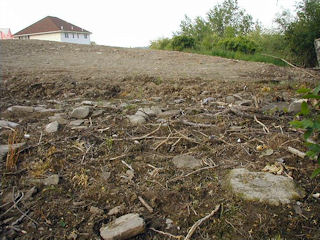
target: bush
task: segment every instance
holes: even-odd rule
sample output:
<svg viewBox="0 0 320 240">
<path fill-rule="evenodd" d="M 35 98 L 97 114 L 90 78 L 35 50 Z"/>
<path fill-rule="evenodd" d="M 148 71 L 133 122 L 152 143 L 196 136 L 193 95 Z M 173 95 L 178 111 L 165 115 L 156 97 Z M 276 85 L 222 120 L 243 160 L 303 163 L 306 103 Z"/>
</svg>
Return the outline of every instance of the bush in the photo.
<svg viewBox="0 0 320 240">
<path fill-rule="evenodd" d="M 153 41 L 151 41 L 150 47 L 151 49 L 168 50 L 172 50 L 171 41 L 171 39 L 167 38 L 163 38 Z"/>
<path fill-rule="evenodd" d="M 195 39 L 193 37 L 182 35 L 178 36 L 176 36 L 172 38 L 172 49 L 174 50 L 181 51 L 185 49 L 193 49 L 195 46 Z"/>
<path fill-rule="evenodd" d="M 233 38 L 227 38 L 219 41 L 218 45 L 219 45 L 225 49 L 226 50 L 228 50 L 236 52 L 241 52 L 247 54 L 254 54 L 258 48 L 258 45 L 253 41 L 245 37 L 237 37 Z"/>
</svg>

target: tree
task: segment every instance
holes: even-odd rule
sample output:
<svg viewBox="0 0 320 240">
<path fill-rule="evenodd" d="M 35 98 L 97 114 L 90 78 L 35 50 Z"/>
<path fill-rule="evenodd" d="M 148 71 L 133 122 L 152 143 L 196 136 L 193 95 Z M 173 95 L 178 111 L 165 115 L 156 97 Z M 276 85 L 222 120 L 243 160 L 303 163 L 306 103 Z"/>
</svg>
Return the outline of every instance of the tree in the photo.
<svg viewBox="0 0 320 240">
<path fill-rule="evenodd" d="M 314 45 L 314 40 L 320 37 L 320 0 L 304 0 L 297 6 L 297 15 L 294 21 L 288 24 L 288 25 L 285 29 L 285 38 L 292 53 L 300 64 L 308 67 L 312 67 L 316 66 L 317 60 Z"/>
</svg>

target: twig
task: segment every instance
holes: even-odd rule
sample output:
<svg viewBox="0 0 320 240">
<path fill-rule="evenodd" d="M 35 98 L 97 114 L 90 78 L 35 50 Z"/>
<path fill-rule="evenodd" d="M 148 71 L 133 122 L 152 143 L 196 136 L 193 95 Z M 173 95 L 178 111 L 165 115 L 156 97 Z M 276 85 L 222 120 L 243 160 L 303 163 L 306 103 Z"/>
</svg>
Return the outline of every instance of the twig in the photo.
<svg viewBox="0 0 320 240">
<path fill-rule="evenodd" d="M 81 164 L 83 164 L 86 154 L 88 153 L 92 146 L 93 145 L 89 145 L 89 146 L 86 150 L 86 151 L 83 156 L 81 162 Z"/>
<path fill-rule="evenodd" d="M 170 139 L 171 133 L 170 133 L 167 138 L 158 144 L 154 149 L 155 150 L 156 150 Z"/>
<path fill-rule="evenodd" d="M 243 237 L 245 237 L 242 233 L 241 231 L 234 227 L 235 226 L 226 219 L 224 220 L 237 232 Z"/>
<path fill-rule="evenodd" d="M 130 139 L 132 140 L 139 140 L 144 139 L 148 137 L 156 132 L 161 128 L 162 124 L 160 123 L 158 127 L 158 128 L 151 132 L 147 134 L 140 137 L 134 137 Z"/>
<path fill-rule="evenodd" d="M 185 240 L 189 240 L 191 238 L 197 227 L 201 225 L 202 223 L 203 222 L 211 217 L 216 213 L 218 212 L 220 208 L 220 204 L 218 204 L 212 212 L 208 215 L 201 219 L 200 219 L 192 226 L 187 235 L 184 239 Z"/>
<path fill-rule="evenodd" d="M 294 148 L 289 146 L 288 149 L 289 152 L 297 156 L 298 156 L 303 159 L 305 158 L 306 154 Z"/>
<path fill-rule="evenodd" d="M 133 167 L 128 164 L 123 160 L 121 162 L 126 166 L 132 171 L 134 172 L 134 169 L 132 168 Z"/>
<path fill-rule="evenodd" d="M 183 138 L 194 143 L 199 144 L 200 144 L 200 143 L 192 139 L 177 131 L 175 132 L 178 133 L 181 137 L 182 135 L 182 139 Z"/>
<path fill-rule="evenodd" d="M 148 228 L 151 230 L 158 233 L 172 238 L 179 239 L 179 240 L 183 238 L 184 237 L 180 235 L 178 236 L 173 235 L 169 233 L 154 229 L 155 228 Z"/>
<path fill-rule="evenodd" d="M 41 130 L 39 140 L 37 145 L 40 145 L 41 143 L 42 138 L 43 134 L 43 132 Z"/>
<path fill-rule="evenodd" d="M 101 133 L 103 133 L 105 131 L 109 130 L 111 128 L 109 127 L 105 128 L 96 130 Z"/>
<path fill-rule="evenodd" d="M 188 126 L 201 127 L 212 127 L 215 125 L 210 124 L 206 124 L 198 123 L 190 122 L 185 120 L 181 120 L 180 122 Z"/>
<path fill-rule="evenodd" d="M 147 210 L 151 213 L 153 213 L 153 209 L 142 197 L 138 196 L 139 201 L 143 204 L 143 206 L 147 208 Z"/>
<path fill-rule="evenodd" d="M 18 196 L 16 201 L 14 198 L 13 202 L 14 204 L 8 209 L 3 213 L 0 215 L 0 219 L 2 217 L 12 209 L 14 208 L 16 204 L 17 204 L 23 199 L 24 195 L 25 194 L 21 193 L 21 196 L 20 193 L 19 194 L 20 196 Z M 14 197 L 14 191 L 13 193 L 13 199 Z M 4 204 L 3 206 L 5 206 Z"/>
<path fill-rule="evenodd" d="M 179 176 L 170 180 L 167 181 L 167 183 L 174 182 L 183 178 L 188 177 L 194 174 L 204 170 L 217 168 L 219 166 L 217 165 L 215 166 L 211 166 L 198 169 L 189 173 L 185 175 Z"/>
<path fill-rule="evenodd" d="M 127 154 L 125 154 L 115 157 L 109 159 L 110 161 L 119 159 L 127 156 Z"/>
<path fill-rule="evenodd" d="M 254 115 L 254 120 L 263 127 L 264 132 L 266 133 L 270 133 L 269 129 L 266 127 L 266 125 L 261 122 L 257 119 L 256 115 Z"/>
</svg>

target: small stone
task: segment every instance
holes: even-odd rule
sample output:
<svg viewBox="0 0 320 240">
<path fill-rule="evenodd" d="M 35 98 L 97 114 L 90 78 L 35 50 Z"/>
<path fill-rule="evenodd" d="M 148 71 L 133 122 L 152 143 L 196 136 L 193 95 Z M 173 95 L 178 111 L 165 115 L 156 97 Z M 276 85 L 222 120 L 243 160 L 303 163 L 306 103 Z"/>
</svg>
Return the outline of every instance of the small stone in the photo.
<svg viewBox="0 0 320 240">
<path fill-rule="evenodd" d="M 117 206 L 109 210 L 107 214 L 110 216 L 119 214 L 120 213 L 124 210 L 125 206 L 124 205 L 121 205 Z"/>
<path fill-rule="evenodd" d="M 84 100 L 86 101 L 82 101 L 81 104 L 82 105 L 88 105 L 92 106 L 96 104 L 95 102 L 91 101 L 90 101 Z"/>
<path fill-rule="evenodd" d="M 151 100 L 156 102 L 160 102 L 162 99 L 162 97 L 151 97 Z"/>
<path fill-rule="evenodd" d="M 97 215 L 103 215 L 104 211 L 101 209 L 97 207 L 91 206 L 90 209 L 90 213 Z"/>
<path fill-rule="evenodd" d="M 0 120 L 0 127 L 6 127 L 15 128 L 20 124 L 16 123 L 9 121 L 4 120 Z"/>
<path fill-rule="evenodd" d="M 203 105 L 206 105 L 213 101 L 215 101 L 215 98 L 211 97 L 209 97 L 202 100 L 202 102 Z"/>
<path fill-rule="evenodd" d="M 170 117 L 177 116 L 181 114 L 181 111 L 179 110 L 169 110 L 167 111 L 162 112 L 158 115 L 161 117 Z"/>
<path fill-rule="evenodd" d="M 167 224 L 166 229 L 168 229 L 172 228 L 173 224 L 173 220 L 172 220 L 168 218 L 166 220 L 166 226 Z"/>
<path fill-rule="evenodd" d="M 32 197 L 34 197 L 32 196 L 38 192 L 38 190 L 35 186 L 33 187 L 25 193 L 23 200 L 24 201 L 26 201 Z"/>
<path fill-rule="evenodd" d="M 59 123 L 56 121 L 50 123 L 46 126 L 45 131 L 48 133 L 52 133 L 57 132 L 59 127 Z"/>
<path fill-rule="evenodd" d="M 34 112 L 34 107 L 30 106 L 13 106 L 9 108 L 8 107 L 8 111 L 11 111 L 15 113 L 30 113 Z"/>
<path fill-rule="evenodd" d="M 92 113 L 92 117 L 96 117 L 100 116 L 105 112 L 102 110 L 97 110 Z"/>
<path fill-rule="evenodd" d="M 231 103 L 235 103 L 236 100 L 234 96 L 228 96 L 225 98 L 225 102 L 231 104 Z"/>
<path fill-rule="evenodd" d="M 184 100 L 186 99 L 175 99 L 174 102 L 176 104 L 180 104 L 186 101 Z"/>
<path fill-rule="evenodd" d="M 226 182 L 228 187 L 230 187 L 233 192 L 240 197 L 246 200 L 253 201 L 263 202 L 271 205 L 288 204 L 291 200 L 295 200 L 301 198 L 305 196 L 304 190 L 297 186 L 295 184 L 291 178 L 286 177 L 263 172 L 251 172 L 243 168 L 238 169 L 234 169 L 228 174 Z"/>
<path fill-rule="evenodd" d="M 80 106 L 82 107 L 75 108 L 71 113 L 70 117 L 73 118 L 82 119 L 86 118 L 89 114 L 90 112 L 90 108 L 87 106 Z"/>
<path fill-rule="evenodd" d="M 296 114 L 300 112 L 301 111 L 301 107 L 302 103 L 306 101 L 305 99 L 298 99 L 300 100 L 295 100 L 289 105 L 288 112 Z"/>
<path fill-rule="evenodd" d="M 138 115 L 142 115 L 142 117 L 145 113 L 148 117 L 153 117 L 159 115 L 162 111 L 159 107 L 155 106 L 153 106 L 149 108 L 148 107 L 146 108 L 142 108 L 138 109 L 137 113 L 135 114 Z"/>
<path fill-rule="evenodd" d="M 146 121 L 145 117 L 138 115 L 129 115 L 131 116 L 127 116 L 129 120 L 132 125 L 140 125 L 145 123 Z"/>
<path fill-rule="evenodd" d="M 188 155 L 178 155 L 180 156 L 175 156 L 172 161 L 173 161 L 174 165 L 178 168 L 190 168 L 192 169 L 203 166 L 201 160 L 196 159 L 192 156 Z"/>
<path fill-rule="evenodd" d="M 64 119 L 66 118 L 65 114 L 61 114 L 60 113 L 56 114 L 53 116 L 48 117 L 51 122 L 57 121 L 58 123 L 64 125 L 68 123 L 68 120 Z"/>
<path fill-rule="evenodd" d="M 74 126 L 80 126 L 83 122 L 84 124 L 84 120 L 80 119 L 72 121 L 69 123 L 69 125 Z"/>
<path fill-rule="evenodd" d="M 59 175 L 57 174 L 53 174 L 55 175 L 52 175 L 41 181 L 44 185 L 58 185 L 59 183 Z"/>
<path fill-rule="evenodd" d="M 123 240 L 131 238 L 139 234 L 144 232 L 145 227 L 145 223 L 143 219 L 137 214 L 135 214 L 131 213 L 120 217 L 111 222 L 112 223 L 107 224 L 107 226 L 100 228 L 100 234 L 103 240 Z"/>
</svg>

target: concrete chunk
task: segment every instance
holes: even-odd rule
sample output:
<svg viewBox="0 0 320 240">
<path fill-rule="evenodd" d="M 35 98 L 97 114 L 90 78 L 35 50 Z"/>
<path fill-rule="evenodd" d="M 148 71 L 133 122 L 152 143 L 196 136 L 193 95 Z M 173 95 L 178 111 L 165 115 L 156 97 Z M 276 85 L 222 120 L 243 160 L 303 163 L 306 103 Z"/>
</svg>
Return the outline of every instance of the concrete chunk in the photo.
<svg viewBox="0 0 320 240">
<path fill-rule="evenodd" d="M 100 234 L 103 240 L 123 240 L 128 239 L 137 235 L 143 232 L 145 228 L 145 224 L 144 219 L 140 218 L 138 214 L 131 213 L 120 217 L 116 219 L 110 223 L 105 227 L 100 228 Z"/>
</svg>

